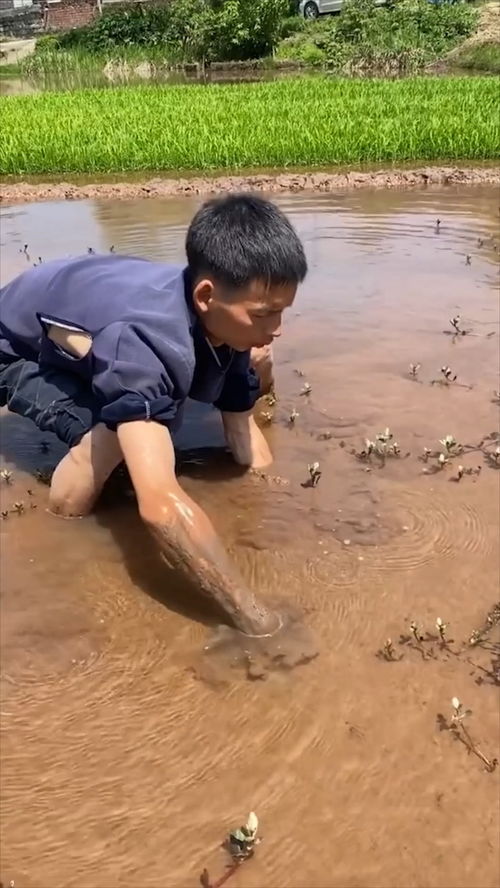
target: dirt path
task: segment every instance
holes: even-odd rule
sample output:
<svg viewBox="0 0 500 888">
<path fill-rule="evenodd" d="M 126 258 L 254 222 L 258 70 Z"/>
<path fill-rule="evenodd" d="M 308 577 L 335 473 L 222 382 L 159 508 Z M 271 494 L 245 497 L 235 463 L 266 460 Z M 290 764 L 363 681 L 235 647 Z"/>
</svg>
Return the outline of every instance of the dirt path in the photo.
<svg viewBox="0 0 500 888">
<path fill-rule="evenodd" d="M 91 199 L 124 199 L 206 194 L 247 190 L 276 193 L 309 191 L 326 193 L 349 188 L 396 188 L 431 185 L 482 184 L 500 185 L 500 167 L 479 168 L 459 167 L 427 167 L 414 170 L 383 170 L 372 172 L 327 173 L 323 172 L 295 173 L 276 175 L 266 174 L 243 176 L 200 177 L 187 179 L 156 178 L 141 182 L 74 184 L 66 182 L 54 183 L 7 183 L 0 185 L 0 204 Z"/>
</svg>

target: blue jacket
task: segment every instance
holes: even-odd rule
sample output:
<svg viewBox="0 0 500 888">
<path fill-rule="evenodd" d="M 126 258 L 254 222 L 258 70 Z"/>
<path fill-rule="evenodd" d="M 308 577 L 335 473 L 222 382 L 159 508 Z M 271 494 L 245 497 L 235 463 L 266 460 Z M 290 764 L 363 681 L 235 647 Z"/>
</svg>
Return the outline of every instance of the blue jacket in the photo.
<svg viewBox="0 0 500 888">
<path fill-rule="evenodd" d="M 213 348 L 208 344 L 197 316 L 193 310 L 189 272 L 184 268 L 116 254 L 107 254 L 52 261 L 27 270 L 0 290 L 0 354 L 39 362 L 41 368 L 51 366 L 73 372 L 88 380 L 101 406 L 101 420 L 111 427 L 123 421 L 151 418 L 168 426 L 178 426 L 183 404 L 188 397 L 214 405 L 222 411 L 235 412 L 250 410 L 259 396 L 258 380 L 250 365 L 250 352 L 237 352 L 226 346 Z M 87 356 L 80 359 L 71 356 L 47 337 L 47 329 L 53 323 L 91 334 L 92 346 Z"/>
</svg>

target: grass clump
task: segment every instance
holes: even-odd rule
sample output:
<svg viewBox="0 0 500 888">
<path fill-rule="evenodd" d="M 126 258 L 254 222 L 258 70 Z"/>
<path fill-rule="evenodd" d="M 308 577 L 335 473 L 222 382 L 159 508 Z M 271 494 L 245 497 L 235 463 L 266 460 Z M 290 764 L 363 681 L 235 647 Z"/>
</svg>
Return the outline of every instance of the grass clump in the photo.
<svg viewBox="0 0 500 888">
<path fill-rule="evenodd" d="M 144 170 L 202 170 L 347 164 L 493 158 L 498 156 L 500 123 L 497 111 L 498 90 L 494 78 L 412 78 L 394 81 L 333 79 L 314 77 L 266 83 L 223 85 L 145 86 L 4 97 L 0 99 L 0 173 L 13 175 L 70 172 L 102 172 Z"/>
<path fill-rule="evenodd" d="M 488 73 L 500 75 L 500 41 L 485 42 L 487 43 L 477 44 L 469 47 L 465 47 L 456 54 L 451 61 L 453 66 L 466 70 Z"/>
</svg>

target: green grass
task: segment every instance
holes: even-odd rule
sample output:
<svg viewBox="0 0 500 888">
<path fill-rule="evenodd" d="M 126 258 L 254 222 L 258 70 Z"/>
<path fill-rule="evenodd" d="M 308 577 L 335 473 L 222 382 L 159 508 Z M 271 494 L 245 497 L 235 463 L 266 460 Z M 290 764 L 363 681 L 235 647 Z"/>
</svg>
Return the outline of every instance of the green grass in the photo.
<svg viewBox="0 0 500 888">
<path fill-rule="evenodd" d="M 198 170 L 347 164 L 495 158 L 499 152 L 498 86 L 494 78 L 415 78 L 404 80 L 331 80 L 321 77 L 253 84 L 194 86 L 146 86 L 5 97 L 0 100 L 0 174 L 25 174 L 151 170 Z"/>
<path fill-rule="evenodd" d="M 21 63 L 16 62 L 12 63 L 6 63 L 0 64 L 0 78 L 17 77 L 21 76 L 22 70 Z"/>
<path fill-rule="evenodd" d="M 493 41 L 465 48 L 452 58 L 452 64 L 457 67 L 472 71 L 487 72 L 494 74 L 500 74 L 500 42 Z"/>
</svg>

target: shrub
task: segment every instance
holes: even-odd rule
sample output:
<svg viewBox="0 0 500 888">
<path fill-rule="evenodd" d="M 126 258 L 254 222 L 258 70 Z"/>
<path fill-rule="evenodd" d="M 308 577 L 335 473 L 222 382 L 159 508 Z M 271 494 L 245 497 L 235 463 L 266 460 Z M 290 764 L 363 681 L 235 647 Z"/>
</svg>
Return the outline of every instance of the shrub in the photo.
<svg viewBox="0 0 500 888">
<path fill-rule="evenodd" d="M 59 39 L 61 48 L 79 48 L 94 52 L 104 52 L 130 45 L 164 47 L 167 54 L 174 60 L 182 61 L 213 60 L 228 61 L 258 58 L 272 53 L 281 35 L 281 21 L 289 6 L 288 0 L 173 0 L 169 5 L 143 7 L 139 5 L 130 8 L 106 11 L 89 25 L 68 32 Z"/>
</svg>

